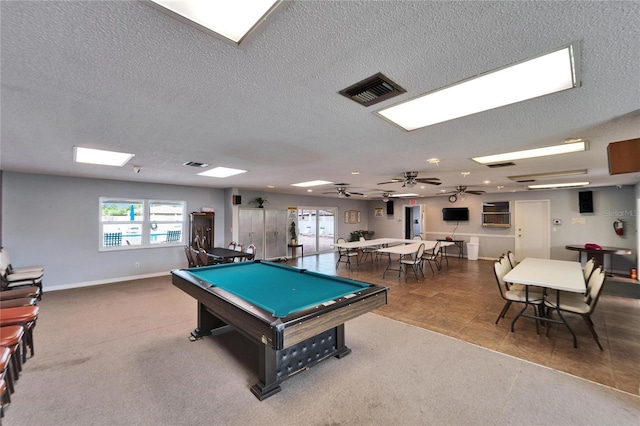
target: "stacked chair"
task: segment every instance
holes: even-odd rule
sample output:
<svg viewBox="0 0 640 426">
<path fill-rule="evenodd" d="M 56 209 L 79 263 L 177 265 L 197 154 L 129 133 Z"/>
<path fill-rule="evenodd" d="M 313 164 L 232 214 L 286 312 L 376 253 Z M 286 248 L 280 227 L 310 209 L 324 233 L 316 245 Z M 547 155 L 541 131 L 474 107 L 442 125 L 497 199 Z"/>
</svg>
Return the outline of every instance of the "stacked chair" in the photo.
<svg viewBox="0 0 640 426">
<path fill-rule="evenodd" d="M 19 267 L 13 267 L 6 249 L 2 248 L 0 252 L 0 272 L 1 284 L 0 293 L 0 416 L 4 416 L 4 407 L 11 402 L 11 394 L 16 391 L 16 383 L 27 359 L 27 355 L 34 356 L 34 338 L 33 333 L 39 313 L 37 302 L 42 296 L 42 282 L 45 269 L 41 266 Z"/>
</svg>

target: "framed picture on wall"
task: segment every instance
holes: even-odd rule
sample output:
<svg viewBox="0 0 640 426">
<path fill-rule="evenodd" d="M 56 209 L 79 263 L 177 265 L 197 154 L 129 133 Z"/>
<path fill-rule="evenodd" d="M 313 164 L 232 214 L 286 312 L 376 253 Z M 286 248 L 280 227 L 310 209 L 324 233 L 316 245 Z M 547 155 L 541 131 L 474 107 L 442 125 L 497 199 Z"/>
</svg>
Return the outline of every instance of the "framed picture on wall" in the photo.
<svg viewBox="0 0 640 426">
<path fill-rule="evenodd" d="M 349 211 L 345 211 L 345 217 L 344 221 L 346 225 L 347 224 L 349 223 L 350 213 Z"/>
<path fill-rule="evenodd" d="M 357 211 L 357 223 L 361 223 L 361 212 L 359 211 Z"/>
<path fill-rule="evenodd" d="M 359 213 L 355 210 L 350 210 L 349 213 L 349 221 L 348 223 L 352 224 L 356 224 L 357 222 L 357 213 Z"/>
<path fill-rule="evenodd" d="M 374 216 L 377 217 L 383 217 L 383 208 L 376 207 Z"/>
</svg>

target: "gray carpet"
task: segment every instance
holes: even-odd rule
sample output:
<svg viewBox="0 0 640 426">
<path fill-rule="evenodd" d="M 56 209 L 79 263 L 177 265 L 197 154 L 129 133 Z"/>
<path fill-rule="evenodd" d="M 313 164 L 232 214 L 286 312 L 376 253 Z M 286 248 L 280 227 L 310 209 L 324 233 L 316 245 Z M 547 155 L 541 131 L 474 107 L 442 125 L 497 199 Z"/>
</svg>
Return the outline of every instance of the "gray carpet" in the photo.
<svg viewBox="0 0 640 426">
<path fill-rule="evenodd" d="M 169 277 L 47 293 L 40 304 L 42 312 L 35 331 L 36 356 L 28 360 L 2 424 L 7 425 L 277 425 L 446 425 L 477 424 L 570 425 L 599 424 L 638 425 L 640 421 L 640 398 L 629 394 L 370 313 L 346 324 L 347 344 L 354 352 L 340 360 L 333 358 L 282 383 L 282 392 L 260 403 L 248 389 L 256 380 L 254 346 L 235 333 L 190 343 L 188 336 L 196 321 L 196 301 L 171 285 Z"/>
</svg>

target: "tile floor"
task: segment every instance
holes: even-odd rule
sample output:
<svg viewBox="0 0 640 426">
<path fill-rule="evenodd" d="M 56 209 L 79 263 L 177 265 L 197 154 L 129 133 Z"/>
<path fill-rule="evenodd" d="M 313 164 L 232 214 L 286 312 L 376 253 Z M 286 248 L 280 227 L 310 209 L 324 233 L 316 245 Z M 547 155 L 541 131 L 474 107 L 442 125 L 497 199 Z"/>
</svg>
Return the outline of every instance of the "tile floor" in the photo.
<svg viewBox="0 0 640 426">
<path fill-rule="evenodd" d="M 289 264 L 327 274 L 345 277 L 389 287 L 388 304 L 374 311 L 378 314 L 466 341 L 480 346 L 549 367 L 636 395 L 640 395 L 640 300 L 606 295 L 601 296 L 592 318 L 604 350 L 601 352 L 580 316 L 570 314 L 566 317 L 578 337 L 578 349 L 574 348 L 570 332 L 564 326 L 552 324 L 548 339 L 544 326 L 538 336 L 532 319 L 521 318 L 516 322 L 514 334 L 510 330 L 511 321 L 520 309 L 515 303 L 496 326 L 495 321 L 504 304 L 498 290 L 493 272 L 492 261 L 484 260 L 472 261 L 450 257 L 440 272 L 433 275 L 426 265 L 425 279 L 416 279 L 410 270 L 406 283 L 404 276 L 398 277 L 398 272 L 388 272 L 384 279 L 382 275 L 387 262 L 385 258 L 378 263 L 369 260 L 348 270 L 342 262 L 336 270 L 337 255 L 332 253 L 287 260 Z"/>
</svg>

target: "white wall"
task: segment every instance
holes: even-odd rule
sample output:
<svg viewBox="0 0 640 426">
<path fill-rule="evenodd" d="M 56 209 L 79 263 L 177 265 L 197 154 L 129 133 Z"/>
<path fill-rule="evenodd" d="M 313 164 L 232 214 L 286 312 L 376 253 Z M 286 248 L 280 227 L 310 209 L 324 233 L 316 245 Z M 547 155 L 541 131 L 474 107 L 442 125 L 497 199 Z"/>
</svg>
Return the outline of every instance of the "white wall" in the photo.
<svg viewBox="0 0 640 426">
<path fill-rule="evenodd" d="M 183 247 L 164 247 L 103 252 L 99 252 L 99 196 L 142 198 L 149 199 L 183 200 L 187 202 L 187 212 L 198 211 L 204 206 L 216 208 L 215 243 L 224 244 L 224 236 L 221 231 L 224 223 L 224 199 L 222 190 L 108 180 L 89 179 L 4 172 L 3 177 L 2 205 L 3 217 L 3 245 L 8 249 L 14 266 L 40 264 L 45 265 L 44 289 L 72 287 L 168 273 L 172 269 L 187 266 Z"/>
<path fill-rule="evenodd" d="M 426 211 L 425 232 L 424 239 L 444 238 L 452 233 L 456 223 L 442 221 L 442 207 L 468 207 L 470 211 L 470 221 L 460 223 L 455 233 L 456 237 L 468 241 L 470 236 L 478 236 L 480 240 L 480 258 L 495 259 L 506 251 L 515 249 L 515 228 L 489 228 L 481 226 L 481 202 L 510 201 L 513 222 L 514 217 L 513 213 L 516 200 L 550 200 L 551 219 L 562 219 L 562 225 L 551 228 L 551 258 L 563 260 L 577 260 L 577 253 L 565 249 L 565 245 L 582 244 L 592 242 L 605 246 L 610 246 L 633 249 L 633 254 L 629 256 L 616 256 L 613 267 L 621 273 L 628 274 L 631 267 L 637 264 L 638 242 L 638 205 L 636 192 L 640 190 L 633 186 L 588 188 L 593 191 L 594 213 L 580 215 L 578 204 L 578 189 L 521 192 L 498 194 L 486 194 L 481 196 L 467 195 L 458 200 L 455 204 L 449 203 L 447 197 L 434 197 L 417 199 L 417 203 L 423 205 Z M 404 232 L 404 207 L 415 207 L 407 200 L 395 199 L 394 216 L 386 216 L 386 207 L 384 217 L 374 217 L 374 207 L 385 207 L 384 202 L 370 202 L 369 211 L 369 222 L 377 237 L 403 238 Z M 613 229 L 613 221 L 619 218 L 625 221 L 626 228 L 624 236 L 617 236 Z M 573 223 L 574 218 L 584 219 L 585 224 Z"/>
</svg>

